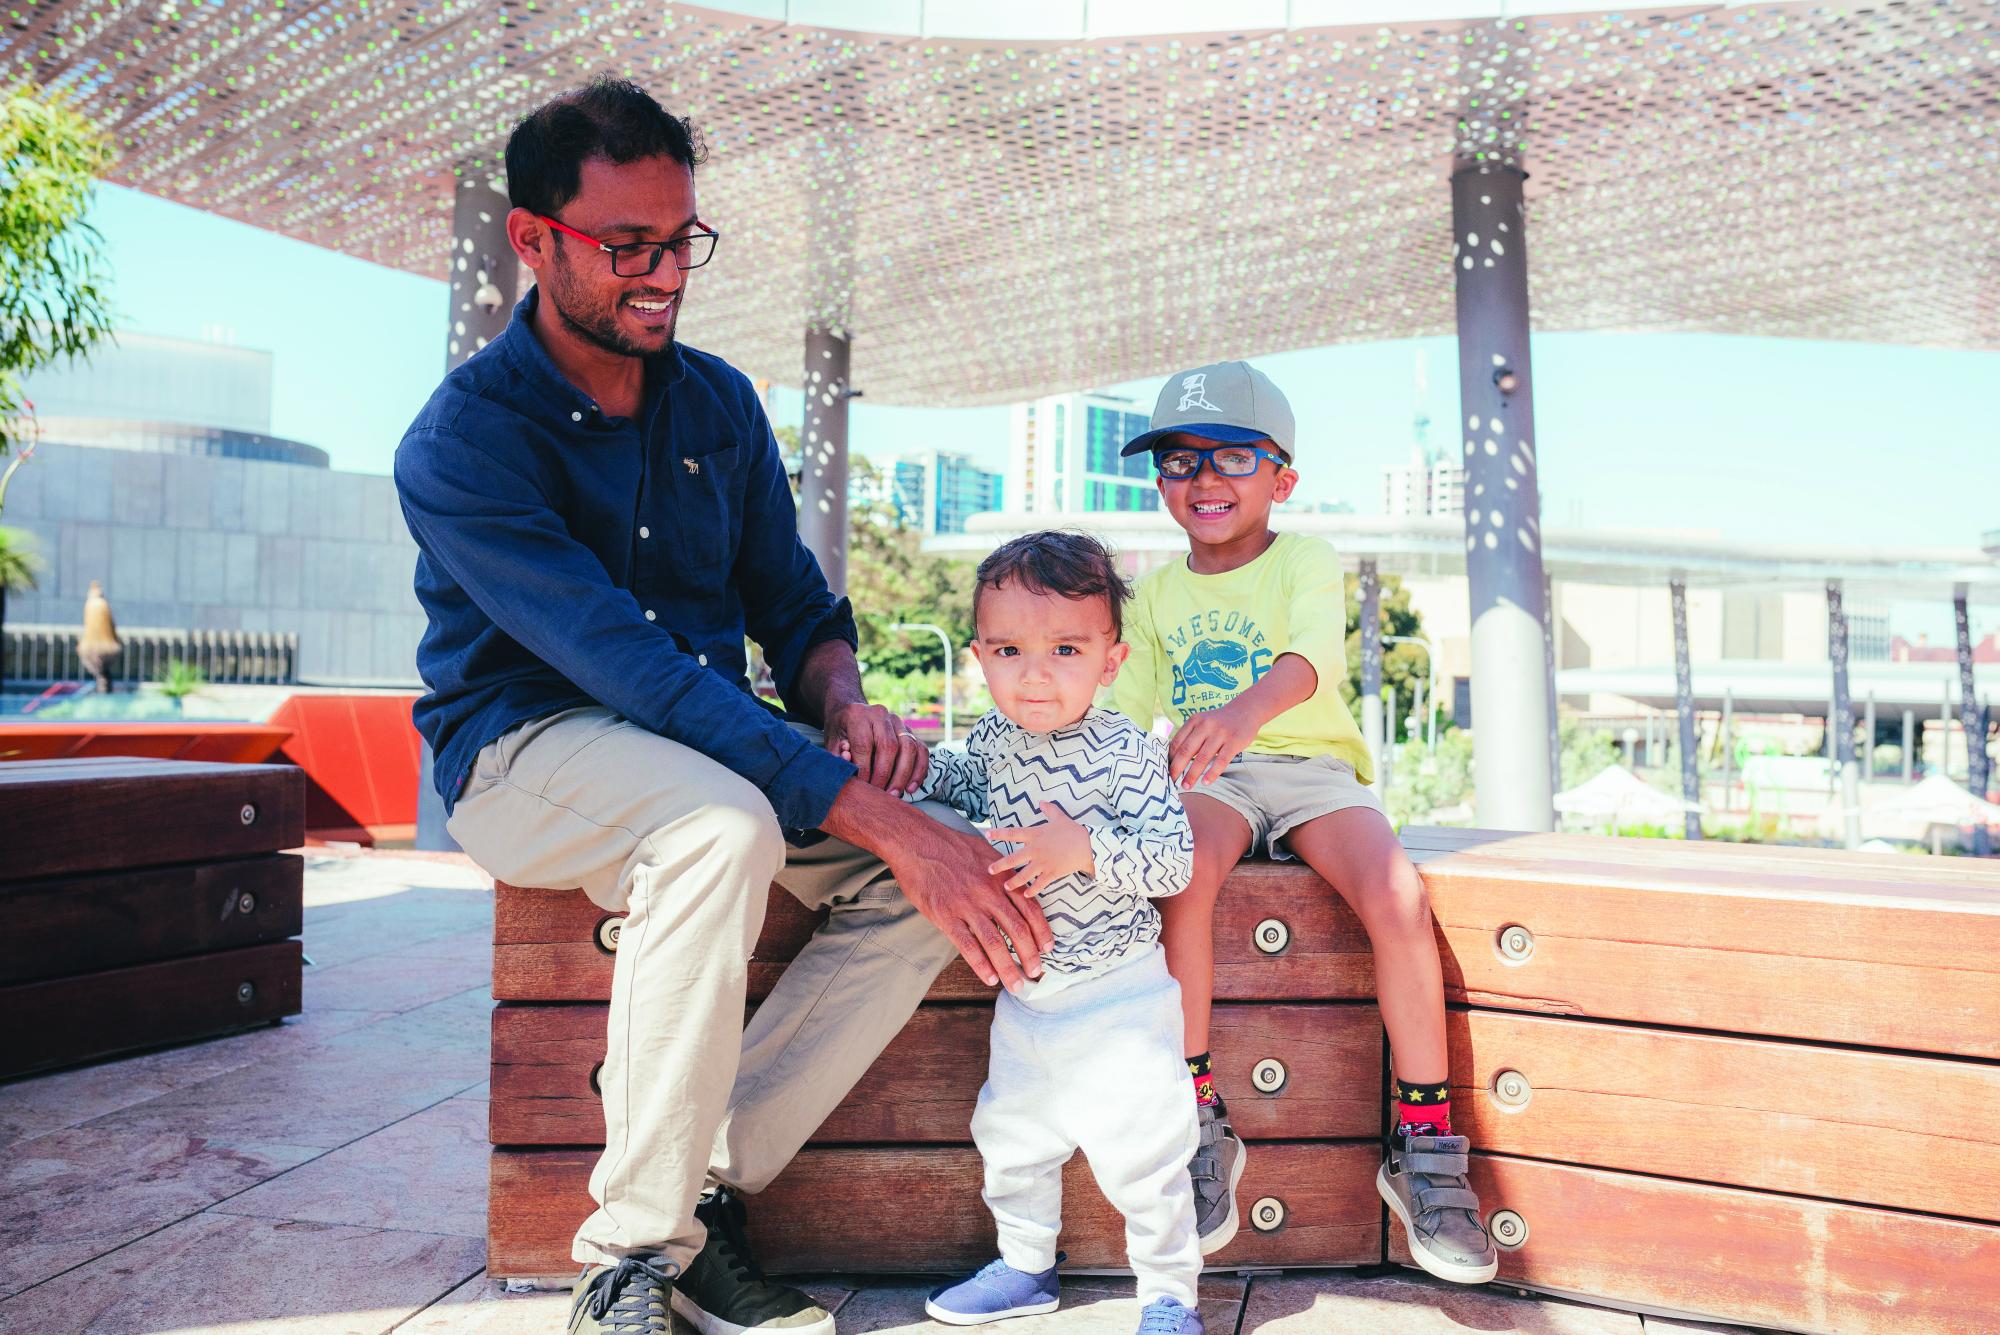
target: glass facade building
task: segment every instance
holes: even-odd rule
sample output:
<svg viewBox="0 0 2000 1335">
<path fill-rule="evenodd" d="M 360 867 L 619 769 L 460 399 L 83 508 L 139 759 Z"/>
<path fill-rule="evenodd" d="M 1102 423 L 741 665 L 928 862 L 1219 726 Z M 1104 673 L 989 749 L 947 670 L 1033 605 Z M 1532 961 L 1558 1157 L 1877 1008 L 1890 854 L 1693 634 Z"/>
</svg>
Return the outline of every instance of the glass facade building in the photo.
<svg viewBox="0 0 2000 1335">
<path fill-rule="evenodd" d="M 1008 470 L 1009 494 L 1018 510 L 1028 513 L 1067 515 L 1158 510 L 1160 501 L 1148 456 L 1120 457 L 1125 443 L 1148 428 L 1149 418 L 1124 399 L 1097 393 L 1079 393 L 1038 400 L 1015 408 Z"/>
</svg>

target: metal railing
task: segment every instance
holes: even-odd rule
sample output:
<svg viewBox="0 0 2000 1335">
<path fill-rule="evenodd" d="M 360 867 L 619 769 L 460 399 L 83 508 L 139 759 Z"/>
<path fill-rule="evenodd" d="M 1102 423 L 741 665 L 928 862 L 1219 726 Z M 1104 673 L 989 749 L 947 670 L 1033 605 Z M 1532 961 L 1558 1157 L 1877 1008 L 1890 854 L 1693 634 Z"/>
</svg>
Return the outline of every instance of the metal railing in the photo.
<svg viewBox="0 0 2000 1335">
<path fill-rule="evenodd" d="M 292 633 L 150 628 L 120 628 L 123 652 L 109 665 L 107 675 L 115 687 L 162 680 L 171 661 L 187 662 L 213 684 L 293 684 L 297 681 L 298 636 Z M 76 652 L 82 627 L 9 623 L 0 637 L 0 662 L 4 662 L 4 679 L 9 689 L 42 688 L 57 682 L 90 680 Z"/>
</svg>

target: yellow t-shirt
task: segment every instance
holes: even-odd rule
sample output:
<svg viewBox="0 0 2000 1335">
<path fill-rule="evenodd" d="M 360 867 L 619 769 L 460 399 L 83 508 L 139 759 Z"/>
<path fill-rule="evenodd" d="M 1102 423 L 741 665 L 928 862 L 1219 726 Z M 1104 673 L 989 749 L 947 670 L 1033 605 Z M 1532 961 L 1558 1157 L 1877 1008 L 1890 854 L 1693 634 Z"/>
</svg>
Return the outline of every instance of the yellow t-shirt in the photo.
<svg viewBox="0 0 2000 1335">
<path fill-rule="evenodd" d="M 1249 750 L 1258 753 L 1304 756 L 1332 755 L 1350 763 L 1363 783 L 1373 783 L 1372 758 L 1338 687 L 1346 675 L 1344 582 L 1339 557 L 1325 540 L 1283 532 L 1263 554 L 1235 571 L 1196 575 L 1181 558 L 1141 578 L 1125 617 L 1125 639 L 1132 650 L 1111 689 L 1110 705 L 1147 729 L 1162 712 L 1178 727 L 1190 716 L 1223 706 L 1261 677 L 1281 654 L 1298 653 L 1313 667 L 1319 679 L 1313 696 L 1266 723 Z"/>
</svg>

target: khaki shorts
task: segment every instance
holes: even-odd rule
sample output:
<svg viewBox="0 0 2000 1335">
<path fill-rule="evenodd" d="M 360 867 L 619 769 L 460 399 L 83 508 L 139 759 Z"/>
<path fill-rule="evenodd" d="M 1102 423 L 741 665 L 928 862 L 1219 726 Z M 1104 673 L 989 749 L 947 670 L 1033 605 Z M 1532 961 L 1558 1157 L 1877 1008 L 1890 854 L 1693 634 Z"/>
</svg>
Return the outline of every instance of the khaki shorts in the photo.
<svg viewBox="0 0 2000 1335">
<path fill-rule="evenodd" d="M 1357 806 L 1383 812 L 1382 802 L 1373 788 L 1360 782 L 1350 762 L 1330 756 L 1302 757 L 1285 755 L 1245 754 L 1210 784 L 1186 789 L 1185 794 L 1210 797 L 1226 805 L 1243 817 L 1251 830 L 1250 856 L 1262 850 L 1275 860 L 1290 860 L 1294 855 L 1279 842 L 1292 828 L 1323 815 Z"/>
</svg>

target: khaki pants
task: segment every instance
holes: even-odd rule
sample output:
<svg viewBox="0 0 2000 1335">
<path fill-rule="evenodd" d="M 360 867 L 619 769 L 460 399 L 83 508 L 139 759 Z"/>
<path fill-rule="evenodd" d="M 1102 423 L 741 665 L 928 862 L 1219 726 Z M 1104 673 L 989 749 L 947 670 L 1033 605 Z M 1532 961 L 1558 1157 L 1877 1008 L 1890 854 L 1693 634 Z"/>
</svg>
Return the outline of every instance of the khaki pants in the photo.
<svg viewBox="0 0 2000 1335">
<path fill-rule="evenodd" d="M 788 846 L 761 791 L 702 754 L 597 708 L 583 708 L 522 725 L 482 750 L 447 829 L 484 869 L 512 885 L 578 887 L 607 911 L 628 911 L 615 959 L 605 1061 L 600 1076 L 607 1140 L 589 1185 L 598 1207 L 576 1234 L 572 1256 L 587 1264 L 653 1251 L 684 1267 L 706 1238 L 692 1211 L 705 1182 L 756 1193 L 777 1175 L 906 1022 L 936 975 L 957 954 L 945 937 L 911 907 L 880 860 L 831 837 L 806 848 Z M 810 908 L 830 907 L 828 917 L 745 1028 L 747 967 L 774 880 Z M 926 813 L 961 830 L 971 826 L 947 806 L 925 803 Z"/>
</svg>

